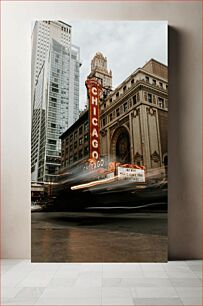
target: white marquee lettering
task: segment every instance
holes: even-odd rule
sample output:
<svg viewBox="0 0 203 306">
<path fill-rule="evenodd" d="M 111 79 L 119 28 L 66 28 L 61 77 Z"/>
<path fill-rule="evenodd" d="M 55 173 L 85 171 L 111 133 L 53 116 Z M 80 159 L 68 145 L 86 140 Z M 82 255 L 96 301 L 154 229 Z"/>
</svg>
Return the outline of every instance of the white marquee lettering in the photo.
<svg viewBox="0 0 203 306">
<path fill-rule="evenodd" d="M 93 95 L 97 95 L 97 88 L 96 87 L 92 87 L 92 93 Z"/>
<path fill-rule="evenodd" d="M 95 137 L 93 136 L 98 137 L 98 133 L 96 128 L 94 128 L 92 132 L 92 137 Z"/>
<path fill-rule="evenodd" d="M 92 144 L 93 148 L 98 148 L 98 142 L 95 138 L 93 141 L 92 139 Z"/>
<path fill-rule="evenodd" d="M 92 154 L 92 158 L 97 159 L 98 159 L 99 156 L 97 151 L 93 151 Z"/>
<path fill-rule="evenodd" d="M 98 101 L 97 97 L 92 96 L 92 105 L 96 105 L 97 106 L 98 105 Z"/>
<path fill-rule="evenodd" d="M 98 119 L 96 118 L 92 118 L 92 123 L 94 126 L 98 126 Z"/>
<path fill-rule="evenodd" d="M 95 107 L 93 107 L 93 115 L 96 116 L 97 114 L 97 108 Z"/>
</svg>

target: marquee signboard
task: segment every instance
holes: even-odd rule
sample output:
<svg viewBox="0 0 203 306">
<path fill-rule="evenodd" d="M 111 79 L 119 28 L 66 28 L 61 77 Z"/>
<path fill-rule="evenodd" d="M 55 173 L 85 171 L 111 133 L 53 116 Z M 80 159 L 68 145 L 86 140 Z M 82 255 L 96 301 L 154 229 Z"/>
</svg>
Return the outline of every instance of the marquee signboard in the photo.
<svg viewBox="0 0 203 306">
<path fill-rule="evenodd" d="M 118 167 L 118 178 L 120 179 L 124 179 L 131 180 L 137 182 L 145 182 L 145 171 L 142 169 L 138 169 L 122 167 Z"/>
<path fill-rule="evenodd" d="M 90 153 L 90 158 L 96 160 L 96 161 L 100 159 L 100 132 L 99 111 L 99 100 L 101 89 L 101 87 L 97 80 L 91 79 L 87 79 L 89 80 L 86 80 L 85 84 L 87 88 L 89 103 L 89 121 L 90 145 L 89 149 Z"/>
</svg>

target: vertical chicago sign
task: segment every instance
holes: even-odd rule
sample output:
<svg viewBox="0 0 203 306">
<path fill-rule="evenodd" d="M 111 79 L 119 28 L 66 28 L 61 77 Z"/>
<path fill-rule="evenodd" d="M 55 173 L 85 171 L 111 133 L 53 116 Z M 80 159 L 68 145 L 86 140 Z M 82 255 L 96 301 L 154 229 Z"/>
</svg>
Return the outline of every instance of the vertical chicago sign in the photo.
<svg viewBox="0 0 203 306">
<path fill-rule="evenodd" d="M 99 160 L 100 156 L 100 132 L 99 111 L 99 99 L 101 90 L 101 86 L 100 85 L 97 81 L 92 79 L 88 79 L 85 83 L 87 90 L 89 102 L 89 128 L 90 142 L 89 140 L 90 146 L 90 159 Z"/>
</svg>

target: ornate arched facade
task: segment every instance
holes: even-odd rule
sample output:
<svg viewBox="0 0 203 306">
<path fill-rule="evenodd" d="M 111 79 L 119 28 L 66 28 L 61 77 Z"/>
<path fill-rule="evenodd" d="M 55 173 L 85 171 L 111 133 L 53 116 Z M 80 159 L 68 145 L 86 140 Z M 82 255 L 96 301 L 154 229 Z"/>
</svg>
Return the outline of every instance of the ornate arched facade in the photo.
<svg viewBox="0 0 203 306">
<path fill-rule="evenodd" d="M 124 163 L 131 163 L 131 154 L 130 150 L 131 146 L 130 139 L 130 135 L 128 130 L 127 127 L 123 126 L 116 128 L 112 136 L 111 141 L 110 153 L 112 160 L 113 160 Z"/>
</svg>

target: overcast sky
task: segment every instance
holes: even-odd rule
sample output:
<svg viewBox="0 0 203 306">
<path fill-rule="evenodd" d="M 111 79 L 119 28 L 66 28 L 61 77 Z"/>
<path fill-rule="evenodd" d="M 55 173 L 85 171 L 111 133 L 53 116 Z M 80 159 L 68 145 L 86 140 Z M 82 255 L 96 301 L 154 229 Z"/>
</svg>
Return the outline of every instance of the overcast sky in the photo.
<svg viewBox="0 0 203 306">
<path fill-rule="evenodd" d="M 91 60 L 96 52 L 102 52 L 107 58 L 108 69 L 112 69 L 113 83 L 113 89 L 117 87 L 126 78 L 139 67 L 143 66 L 145 62 L 152 58 L 156 59 L 162 63 L 167 64 L 167 21 L 78 21 L 66 22 L 72 26 L 72 43 L 80 47 L 80 56 L 82 64 L 80 71 L 80 109 L 83 109 L 87 99 L 86 94 L 85 80 L 90 72 L 91 66 Z"/>
</svg>

